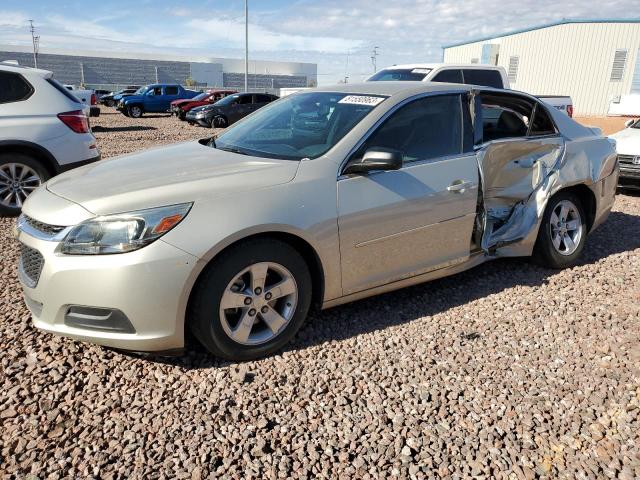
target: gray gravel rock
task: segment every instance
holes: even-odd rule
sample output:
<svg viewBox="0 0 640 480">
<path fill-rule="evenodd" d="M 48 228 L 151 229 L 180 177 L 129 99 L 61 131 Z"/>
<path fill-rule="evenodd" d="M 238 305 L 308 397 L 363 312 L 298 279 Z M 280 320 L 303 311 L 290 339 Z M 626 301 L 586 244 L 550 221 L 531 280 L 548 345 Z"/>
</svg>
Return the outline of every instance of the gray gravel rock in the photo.
<svg viewBox="0 0 640 480">
<path fill-rule="evenodd" d="M 16 277 L 17 246 L 11 236 L 14 219 L 0 220 L 0 472 L 19 478 L 374 478 L 640 478 L 640 196 L 619 195 L 609 221 L 591 236 L 581 265 L 562 271 L 545 270 L 522 260 L 499 260 L 463 274 L 325 311 L 310 318 L 291 347 L 279 354 L 259 361 L 233 364 L 214 359 L 195 346 L 179 358 L 141 358 L 39 332 L 32 325 Z M 134 120 L 105 110 L 93 123 L 105 157 L 166 142 L 206 136 L 209 132 L 161 115 Z"/>
</svg>

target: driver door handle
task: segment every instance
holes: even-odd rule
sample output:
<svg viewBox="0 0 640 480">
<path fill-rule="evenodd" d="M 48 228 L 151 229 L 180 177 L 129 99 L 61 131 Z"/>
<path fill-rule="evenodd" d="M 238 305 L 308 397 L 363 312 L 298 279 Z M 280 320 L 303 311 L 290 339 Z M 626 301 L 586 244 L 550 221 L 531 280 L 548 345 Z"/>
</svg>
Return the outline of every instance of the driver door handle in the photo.
<svg viewBox="0 0 640 480">
<path fill-rule="evenodd" d="M 457 180 L 447 187 L 448 192 L 460 193 L 464 193 L 464 191 L 472 185 L 471 182 L 466 181 L 462 180 Z"/>
</svg>

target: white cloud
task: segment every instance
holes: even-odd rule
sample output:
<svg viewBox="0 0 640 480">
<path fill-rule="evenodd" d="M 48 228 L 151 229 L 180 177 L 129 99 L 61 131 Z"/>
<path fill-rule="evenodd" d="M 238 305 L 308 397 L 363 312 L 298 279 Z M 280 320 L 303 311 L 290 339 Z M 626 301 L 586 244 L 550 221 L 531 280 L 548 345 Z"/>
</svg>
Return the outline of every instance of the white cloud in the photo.
<svg viewBox="0 0 640 480">
<path fill-rule="evenodd" d="M 371 51 L 375 45 L 381 48 L 377 65 L 441 60 L 442 45 L 568 18 L 589 18 L 596 12 L 599 17 L 637 16 L 637 0 L 568 0 L 560 4 L 555 0 L 423 0 L 298 0 L 283 8 L 267 10 L 254 9 L 250 16 L 250 54 L 251 58 L 318 63 L 319 83 L 333 83 L 348 74 L 351 81 L 361 80 L 372 72 Z M 115 18 L 109 5 L 95 6 L 89 19 L 83 12 L 58 7 L 57 13 L 42 18 L 40 12 L 29 11 L 26 6 L 20 11 L 0 11 L 0 43 L 29 45 L 28 19 L 36 16 L 42 47 L 166 53 L 179 53 L 187 55 L 236 57 L 242 55 L 244 44 L 244 23 L 242 2 L 236 0 L 204 13 L 179 7 L 168 8 L 137 4 L 134 14 Z"/>
</svg>

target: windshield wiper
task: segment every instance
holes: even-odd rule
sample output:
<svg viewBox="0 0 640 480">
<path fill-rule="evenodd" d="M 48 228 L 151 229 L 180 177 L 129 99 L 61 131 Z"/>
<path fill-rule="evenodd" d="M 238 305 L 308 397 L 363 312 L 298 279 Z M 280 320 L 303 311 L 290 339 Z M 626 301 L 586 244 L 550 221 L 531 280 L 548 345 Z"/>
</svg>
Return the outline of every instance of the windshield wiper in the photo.
<svg viewBox="0 0 640 480">
<path fill-rule="evenodd" d="M 243 150 L 240 149 L 235 147 L 221 147 L 218 149 L 225 151 L 232 152 L 230 153 L 235 153 L 243 155 L 249 155 L 248 153 Z"/>
</svg>

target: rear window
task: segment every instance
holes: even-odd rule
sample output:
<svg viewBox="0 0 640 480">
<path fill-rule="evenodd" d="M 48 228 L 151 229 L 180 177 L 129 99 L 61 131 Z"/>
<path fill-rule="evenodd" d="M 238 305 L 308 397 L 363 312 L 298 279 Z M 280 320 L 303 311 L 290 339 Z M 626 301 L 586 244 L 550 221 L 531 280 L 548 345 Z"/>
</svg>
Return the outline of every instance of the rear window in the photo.
<svg viewBox="0 0 640 480">
<path fill-rule="evenodd" d="M 52 78 L 48 78 L 47 81 L 50 84 L 57 90 L 70 100 L 76 103 L 82 103 L 80 99 L 79 99 L 68 90 L 61 83 L 56 80 Z"/>
<path fill-rule="evenodd" d="M 461 84 L 464 83 L 461 70 L 457 69 L 449 69 L 438 72 L 435 76 L 432 81 L 436 82 L 449 83 L 457 83 Z"/>
<path fill-rule="evenodd" d="M 464 83 L 474 85 L 497 88 L 501 89 L 504 88 L 502 78 L 499 72 L 495 70 L 469 69 L 463 69 Z"/>
<path fill-rule="evenodd" d="M 370 77 L 368 81 L 421 81 L 430 73 L 432 69 L 426 68 L 414 68 L 410 69 L 384 69 Z"/>
<path fill-rule="evenodd" d="M 9 72 L 0 72 L 0 103 L 7 103 L 23 101 L 29 98 L 33 93 L 34 89 L 20 74 Z"/>
</svg>

